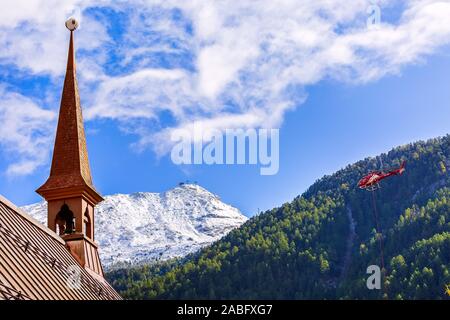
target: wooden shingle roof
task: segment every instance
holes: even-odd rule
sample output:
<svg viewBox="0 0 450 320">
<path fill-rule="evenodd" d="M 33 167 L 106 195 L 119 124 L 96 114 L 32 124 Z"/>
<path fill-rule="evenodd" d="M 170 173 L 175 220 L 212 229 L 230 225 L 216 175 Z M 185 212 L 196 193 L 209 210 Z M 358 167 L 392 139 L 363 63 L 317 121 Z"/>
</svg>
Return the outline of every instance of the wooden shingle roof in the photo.
<svg viewBox="0 0 450 320">
<path fill-rule="evenodd" d="M 0 299 L 63 300 L 113 300 L 122 299 L 118 293 L 112 288 L 104 278 L 83 268 L 65 247 L 65 242 L 58 235 L 29 216 L 0 195 Z"/>
</svg>

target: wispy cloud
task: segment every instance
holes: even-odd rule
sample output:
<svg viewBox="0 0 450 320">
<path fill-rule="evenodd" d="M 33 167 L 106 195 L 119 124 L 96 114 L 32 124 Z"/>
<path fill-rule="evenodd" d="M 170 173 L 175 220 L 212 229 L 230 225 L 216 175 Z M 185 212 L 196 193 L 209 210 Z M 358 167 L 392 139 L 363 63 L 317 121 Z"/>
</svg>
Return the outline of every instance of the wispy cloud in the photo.
<svg viewBox="0 0 450 320">
<path fill-rule="evenodd" d="M 17 93 L 11 92 L 0 86 L 0 145 L 9 153 L 7 158 L 11 163 L 5 172 L 9 175 L 25 175 L 31 173 L 49 157 L 49 150 L 48 146 L 52 139 L 50 133 L 52 128 L 50 124 L 55 120 L 55 113 L 51 111 L 42 109 L 32 100 Z"/>
<path fill-rule="evenodd" d="M 79 53 L 79 76 L 87 119 L 109 118 L 121 124 L 133 123 L 133 132 L 138 135 L 137 145 L 142 148 L 150 146 L 159 154 L 163 154 L 170 149 L 169 133 L 178 128 L 188 128 L 193 121 L 200 121 L 206 128 L 261 127 L 280 126 L 287 111 L 298 106 L 305 100 L 308 87 L 324 79 L 333 79 L 357 84 L 376 80 L 388 74 L 399 73 L 403 66 L 421 61 L 450 42 L 450 1 L 415 0 L 411 1 L 377 1 L 383 13 L 389 10 L 403 10 L 396 21 L 382 22 L 378 28 L 366 28 L 367 9 L 373 2 L 365 0 L 341 1 L 336 0 L 230 1 L 135 1 L 131 2 L 81 1 L 15 1 L 13 8 L 4 7 L 0 14 L 0 46 L 7 49 L 0 51 L 0 67 L 13 65 L 31 74 L 47 74 L 56 80 L 63 73 L 66 56 L 66 32 L 62 26 L 65 18 L 78 8 L 83 20 L 82 29 L 76 34 Z M 170 113 L 170 121 L 158 121 L 162 112 Z M 159 122 L 157 126 L 149 127 L 148 123 Z M 30 131 L 30 139 L 34 139 L 34 133 Z"/>
</svg>

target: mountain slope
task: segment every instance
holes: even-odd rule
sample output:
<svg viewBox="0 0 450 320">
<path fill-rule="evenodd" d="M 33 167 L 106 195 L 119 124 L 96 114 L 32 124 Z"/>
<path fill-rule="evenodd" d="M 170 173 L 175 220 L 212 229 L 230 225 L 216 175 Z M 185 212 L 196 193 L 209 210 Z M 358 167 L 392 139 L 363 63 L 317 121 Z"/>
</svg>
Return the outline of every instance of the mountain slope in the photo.
<svg viewBox="0 0 450 320">
<path fill-rule="evenodd" d="M 103 264 L 107 267 L 127 262 L 132 264 L 183 256 L 209 244 L 219 239 L 233 229 L 239 226 L 248 219 L 237 209 L 221 202 L 218 197 L 200 186 L 191 184 L 186 184 L 163 193 L 151 193 L 119 194 L 105 197 L 104 201 L 97 206 L 95 227 L 96 240 L 100 246 L 100 253 Z M 42 202 L 22 208 L 32 216 L 46 225 L 47 209 L 46 202 Z"/>
<path fill-rule="evenodd" d="M 442 138 L 402 146 L 376 158 L 367 158 L 319 180 L 302 195 L 280 207 L 254 217 L 219 241 L 182 261 L 175 261 L 139 268 L 119 270 L 109 274 L 110 281 L 126 298 L 182 298 L 251 299 L 374 298 L 407 299 L 422 298 L 445 299 L 444 288 L 450 281 L 449 235 L 450 231 L 450 180 L 448 172 L 450 165 L 450 135 Z M 385 180 L 375 194 L 358 189 L 356 185 L 360 177 L 371 170 L 378 169 L 382 160 L 386 167 L 398 166 L 402 160 L 407 160 L 406 174 Z M 381 260 L 378 240 L 382 235 L 384 242 L 385 275 L 382 290 L 368 290 L 366 286 L 366 270 L 369 265 L 379 265 Z M 378 210 L 382 234 L 376 234 L 373 214 L 373 199 Z"/>
</svg>

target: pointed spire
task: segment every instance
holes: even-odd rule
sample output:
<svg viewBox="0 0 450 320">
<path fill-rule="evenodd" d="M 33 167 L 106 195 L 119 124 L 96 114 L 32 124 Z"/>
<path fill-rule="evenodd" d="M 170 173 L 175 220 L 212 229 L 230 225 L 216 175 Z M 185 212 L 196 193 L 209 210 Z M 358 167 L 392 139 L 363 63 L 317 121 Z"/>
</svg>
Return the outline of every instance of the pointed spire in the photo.
<svg viewBox="0 0 450 320">
<path fill-rule="evenodd" d="M 70 42 L 69 46 L 67 67 L 62 95 L 58 122 L 50 175 L 47 181 L 36 191 L 40 194 L 45 197 L 46 191 L 70 188 L 79 188 L 87 187 L 92 192 L 94 197 L 100 201 L 101 197 L 95 190 L 93 186 L 90 169 L 84 128 L 79 94 L 76 76 L 76 68 L 74 42 L 74 31 L 79 24 L 73 19 L 69 19 L 65 25 L 70 31 Z"/>
</svg>

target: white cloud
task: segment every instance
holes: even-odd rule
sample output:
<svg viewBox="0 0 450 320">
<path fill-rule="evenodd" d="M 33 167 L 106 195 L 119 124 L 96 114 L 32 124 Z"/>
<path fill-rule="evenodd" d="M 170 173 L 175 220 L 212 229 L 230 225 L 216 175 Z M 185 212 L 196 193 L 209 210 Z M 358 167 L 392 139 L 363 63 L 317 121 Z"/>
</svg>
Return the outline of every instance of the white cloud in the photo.
<svg viewBox="0 0 450 320">
<path fill-rule="evenodd" d="M 104 117 L 125 120 L 129 120 L 132 118 L 155 118 L 158 111 L 166 109 L 175 114 L 182 112 L 183 102 L 183 97 L 189 99 L 190 93 L 189 82 L 186 81 L 186 73 L 182 70 L 152 69 L 143 69 L 129 75 L 118 77 L 114 77 L 103 79 L 96 91 L 93 106 L 86 113 L 86 118 Z"/>
<path fill-rule="evenodd" d="M 168 135 L 173 128 L 188 127 L 193 120 L 218 127 L 280 126 L 285 112 L 302 102 L 306 98 L 301 89 L 327 78 L 357 83 L 362 83 L 375 80 L 387 74 L 400 72 L 402 66 L 419 61 L 450 41 L 450 26 L 447 22 L 450 9 L 450 1 L 403 1 L 404 9 L 398 22 L 384 23 L 378 28 L 370 29 L 366 27 L 367 9 L 373 2 L 360 0 L 344 3 L 332 0 L 299 2 L 292 0 L 268 1 L 172 1 L 156 4 L 159 10 L 177 7 L 192 24 L 193 30 L 192 35 L 175 28 L 172 38 L 185 45 L 193 56 L 194 69 L 186 72 L 183 81 L 188 90 L 180 90 L 179 80 L 162 82 L 146 81 L 136 85 L 144 92 L 136 104 L 133 97 L 125 91 L 120 103 L 112 102 L 111 108 L 119 115 L 126 113 L 131 106 L 135 115 L 155 117 L 154 109 L 161 107 L 176 113 L 177 124 L 152 134 L 140 128 L 140 145 L 153 144 L 158 152 L 166 152 L 170 146 Z M 170 25 L 171 14 L 162 14 L 156 18 L 155 25 Z M 378 1 L 384 11 L 400 1 Z M 100 116 L 113 117 L 110 113 L 93 112 Z M 166 92 L 175 93 L 168 102 Z M 130 29 L 128 36 L 132 39 L 134 30 Z M 155 1 L 147 1 L 151 6 Z M 165 29 L 163 35 L 171 31 Z"/>
<path fill-rule="evenodd" d="M 53 76 L 59 76 L 64 74 L 67 57 L 67 46 L 68 32 L 63 26 L 68 17 L 74 16 L 82 21 L 80 32 L 77 36 L 77 46 L 86 50 L 93 50 L 102 46 L 108 39 L 105 25 L 98 22 L 87 16 L 80 15 L 84 9 L 95 4 L 99 4 L 99 1 L 87 0 L 73 0 L 69 1 L 51 0 L 16 0 L 12 1 L 2 2 L 2 10 L 0 10 L 0 55 L 0 62 L 14 64 L 19 68 L 34 74 L 49 74 Z"/>
<path fill-rule="evenodd" d="M 305 88 L 328 78 L 359 84 L 378 79 L 385 75 L 399 73 L 403 66 L 421 61 L 450 42 L 450 1 L 415 0 L 411 1 L 390 0 L 376 1 L 381 7 L 382 23 L 378 28 L 366 28 L 367 9 L 374 1 L 358 0 L 344 2 L 336 0 L 313 0 L 309 1 L 281 0 L 240 1 L 228 0 L 207 1 L 203 0 L 183 1 L 136 0 L 131 3 L 81 0 L 76 1 L 15 1 L 14 6 L 1 8 L 0 17 L 0 63 L 14 63 L 19 69 L 32 74 L 47 74 L 59 81 L 65 65 L 67 32 L 62 26 L 67 15 L 79 7 L 83 20 L 82 29 L 76 33 L 77 48 L 85 50 L 79 61 L 80 86 L 87 119 L 107 118 L 116 120 L 123 126 L 132 122 L 132 131 L 140 136 L 137 145 L 143 148 L 151 144 L 160 155 L 168 151 L 170 141 L 167 137 L 175 128 L 188 128 L 193 121 L 199 121 L 209 128 L 280 126 L 287 111 L 301 104 L 306 97 Z M 121 24 L 107 16 L 95 18 L 86 12 L 93 7 L 111 7 L 125 17 Z M 168 123 L 160 123 L 154 131 L 139 120 L 157 121 L 162 112 L 169 112 L 173 119 Z M 401 10 L 398 21 L 383 21 L 384 12 L 394 10 Z M 114 39 L 106 31 L 119 25 L 124 26 L 123 35 Z"/>
<path fill-rule="evenodd" d="M 0 86 L 0 144 L 7 154 L 4 154 L 8 160 L 12 160 L 10 165 L 5 173 L 13 175 L 24 175 L 29 174 L 41 165 L 47 161 L 49 154 L 49 149 L 52 139 L 50 132 L 52 131 L 55 118 L 55 113 L 41 108 L 32 100 L 17 93 L 8 91 Z"/>
</svg>

